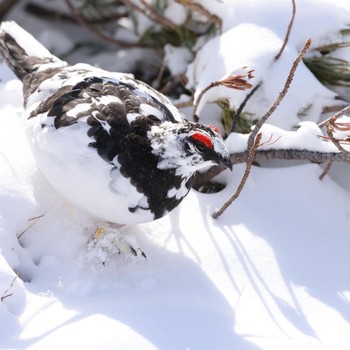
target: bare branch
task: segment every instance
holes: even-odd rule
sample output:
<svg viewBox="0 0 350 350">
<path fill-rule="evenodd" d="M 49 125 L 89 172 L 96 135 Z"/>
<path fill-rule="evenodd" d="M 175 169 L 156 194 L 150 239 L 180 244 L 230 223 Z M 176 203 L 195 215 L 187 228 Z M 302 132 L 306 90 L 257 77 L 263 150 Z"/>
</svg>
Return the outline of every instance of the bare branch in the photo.
<svg viewBox="0 0 350 350">
<path fill-rule="evenodd" d="M 137 42 L 133 43 L 115 38 L 107 35 L 102 32 L 99 31 L 84 18 L 80 13 L 77 8 L 75 8 L 71 2 L 71 0 L 65 0 L 66 3 L 71 13 L 73 18 L 84 28 L 86 29 L 95 36 L 100 39 L 118 46 L 130 48 L 133 47 L 146 47 L 148 46 Z"/>
<path fill-rule="evenodd" d="M 312 151 L 305 149 L 267 149 L 262 150 L 257 150 L 255 154 L 255 161 L 272 160 L 291 160 L 306 161 L 320 164 L 332 161 L 333 162 L 343 162 L 350 163 L 350 154 L 346 154 L 342 152 L 324 152 Z M 195 182 L 193 188 L 197 190 L 223 171 L 226 168 L 218 166 L 213 166 L 206 173 L 197 172 Z M 231 154 L 230 159 L 233 164 L 238 164 L 247 162 L 249 152 L 245 151 Z"/>
<path fill-rule="evenodd" d="M 324 126 L 332 120 L 333 120 L 337 119 L 343 115 L 348 111 L 350 110 L 350 104 L 340 109 L 342 110 L 337 110 L 337 113 L 334 114 L 330 117 L 317 125 L 320 127 L 322 127 Z"/>
<path fill-rule="evenodd" d="M 16 5 L 19 0 L 3 0 L 0 4 L 0 20 L 10 11 L 12 7 Z"/>
<path fill-rule="evenodd" d="M 179 102 L 174 104 L 176 108 L 180 109 L 181 108 L 189 107 L 193 106 L 193 100 L 192 98 L 187 101 L 181 102 Z"/>
<path fill-rule="evenodd" d="M 331 113 L 339 112 L 340 111 L 344 108 L 348 106 L 349 105 L 336 105 L 332 106 L 325 106 L 322 110 L 322 114 Z"/>
<path fill-rule="evenodd" d="M 340 143 L 338 139 L 335 138 L 330 127 L 327 127 L 327 134 L 329 138 L 332 142 L 340 151 L 344 153 L 349 153 L 350 155 L 350 152 L 343 148 Z"/>
<path fill-rule="evenodd" d="M 221 28 L 222 24 L 222 23 L 221 19 L 217 16 L 211 13 L 200 4 L 195 2 L 192 0 L 174 0 L 178 3 L 189 9 L 189 10 L 197 12 L 204 17 L 206 17 L 209 21 L 213 23 L 217 26 Z"/>
<path fill-rule="evenodd" d="M 247 95 L 244 100 L 240 105 L 233 117 L 231 128 L 231 133 L 234 132 L 237 121 L 242 112 L 246 105 L 248 101 L 260 87 L 262 84 L 261 80 Z"/>
<path fill-rule="evenodd" d="M 350 104 L 326 120 L 319 124 L 319 127 L 325 126 L 328 137 L 328 139 L 332 141 L 332 142 L 341 152 L 350 154 L 350 152 L 342 147 L 341 142 L 344 142 L 349 143 L 350 141 L 350 136 L 345 139 L 338 139 L 334 137 L 333 132 L 338 131 L 350 131 L 350 123 L 346 122 L 347 123 L 343 123 L 337 122 L 337 119 L 347 112 L 350 108 Z"/>
<path fill-rule="evenodd" d="M 259 132 L 262 126 L 272 114 L 276 109 L 282 100 L 285 96 L 288 90 L 294 76 L 296 70 L 302 58 L 310 46 L 312 41 L 309 39 L 304 46 L 301 52 L 293 63 L 292 67 L 286 81 L 283 89 L 276 100 L 270 108 L 260 120 L 256 124 L 248 139 L 247 146 L 248 153 L 248 157 L 245 171 L 241 181 L 236 191 L 232 197 L 216 212 L 213 215 L 214 218 L 218 218 L 232 203 L 240 194 L 243 188 L 250 173 L 250 171 L 255 155 L 257 148 L 259 145 L 262 134 Z"/>
<path fill-rule="evenodd" d="M 199 119 L 197 115 L 197 110 L 200 102 L 205 93 L 206 93 L 211 89 L 215 87 L 224 86 L 231 89 L 242 90 L 248 89 L 252 87 L 252 85 L 246 81 L 253 78 L 252 71 L 253 70 L 249 70 L 246 74 L 233 75 L 229 77 L 222 80 L 216 81 L 210 84 L 201 91 L 194 103 L 192 116 L 194 121 L 198 122 Z"/>
<path fill-rule="evenodd" d="M 221 208 L 212 214 L 212 218 L 216 219 L 221 215 L 222 215 L 227 208 L 238 198 L 248 178 L 250 173 L 251 167 L 253 163 L 256 151 L 259 146 L 261 140 L 262 134 L 263 133 L 259 133 L 257 136 L 253 146 L 249 153 L 249 154 L 246 166 L 245 171 L 238 187 L 237 188 L 236 192 L 225 202 Z"/>
<path fill-rule="evenodd" d="M 156 22 L 162 25 L 170 28 L 175 31 L 179 30 L 178 29 L 178 26 L 173 22 L 156 11 L 156 9 L 144 0 L 140 0 L 144 7 L 142 7 L 137 4 L 136 4 L 131 0 L 122 0 L 125 5 L 134 10 L 144 14 L 146 17 L 150 17 Z"/>
<path fill-rule="evenodd" d="M 71 23 L 78 24 L 76 19 L 71 15 L 64 12 L 41 4 L 29 1 L 29 2 L 25 4 L 25 11 L 30 14 L 39 18 L 48 20 L 52 21 L 53 19 L 67 22 Z M 113 13 L 104 16 L 100 18 L 93 19 L 89 19 L 89 23 L 92 24 L 104 23 L 118 20 L 122 18 L 127 16 L 127 12 L 122 12 L 120 13 Z"/>
<path fill-rule="evenodd" d="M 322 173 L 319 177 L 320 180 L 324 180 L 322 179 L 327 175 L 334 163 L 333 159 L 332 161 L 331 159 L 327 164 L 327 165 Z"/>
<path fill-rule="evenodd" d="M 296 7 L 295 0 L 292 0 L 293 11 L 292 12 L 292 16 L 288 26 L 283 44 L 280 50 L 276 56 L 275 55 L 275 60 L 278 60 L 282 54 L 288 42 L 290 34 L 294 20 L 296 12 Z"/>
<path fill-rule="evenodd" d="M 150 5 L 147 1 L 143 0 L 140 0 L 143 5 L 145 9 L 146 14 L 153 18 L 155 21 L 162 25 L 170 28 L 175 31 L 179 30 L 178 29 L 178 26 L 173 22 L 167 18 L 158 13 L 154 7 Z"/>
<path fill-rule="evenodd" d="M 290 71 L 284 86 L 278 97 L 271 107 L 260 120 L 256 123 L 254 128 L 249 137 L 247 145 L 248 150 L 252 149 L 256 136 L 260 130 L 263 125 L 267 120 L 274 112 L 278 106 L 285 96 L 289 88 L 294 76 L 296 70 L 302 58 L 305 54 L 309 48 L 311 44 L 311 39 L 308 39 L 298 56 L 293 63 L 292 67 Z"/>
</svg>

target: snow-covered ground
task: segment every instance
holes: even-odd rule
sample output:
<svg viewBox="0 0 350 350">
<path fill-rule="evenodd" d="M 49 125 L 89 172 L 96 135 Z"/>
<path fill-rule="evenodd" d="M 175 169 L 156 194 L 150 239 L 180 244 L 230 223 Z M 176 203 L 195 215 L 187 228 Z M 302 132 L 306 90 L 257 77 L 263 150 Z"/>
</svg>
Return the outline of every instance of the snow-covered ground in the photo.
<svg viewBox="0 0 350 350">
<path fill-rule="evenodd" d="M 22 105 L 21 86 L 5 65 L 0 64 L 0 75 L 0 349 L 143 349 L 188 350 L 313 349 L 350 349 L 350 192 L 327 176 L 320 182 L 321 166 L 314 164 L 267 168 L 254 167 L 241 196 L 218 220 L 210 216 L 236 189 L 245 165 L 235 165 L 233 172 L 222 173 L 218 179 L 228 185 L 217 194 L 203 194 L 192 191 L 180 206 L 166 217 L 153 223 L 128 227 L 123 232 L 146 254 L 147 258 L 113 252 L 113 236 L 107 232 L 97 245 L 90 243 L 96 228 L 105 224 L 96 222 L 60 198 L 42 176 L 29 152 L 21 122 Z M 224 30 L 228 37 L 219 37 L 207 45 L 223 45 L 221 53 L 226 68 L 232 71 L 240 62 L 233 62 L 224 45 L 232 30 L 254 31 L 257 26 L 264 26 L 266 37 L 277 36 L 267 50 L 253 56 L 254 40 L 247 42 L 247 64 L 254 67 L 258 79 L 273 73 L 279 76 L 279 80 L 269 79 L 271 85 L 257 96 L 254 110 L 263 113 L 288 72 L 287 68 L 306 38 L 314 33 L 316 39 L 350 21 L 349 6 L 346 0 L 336 2 L 342 11 L 328 5 L 332 2 L 304 0 L 305 13 L 300 5 L 289 50 L 277 68 L 271 66 L 273 43 L 280 43 L 290 14 L 291 2 L 273 8 L 274 1 L 264 2 L 264 9 L 255 1 L 231 1 L 232 5 L 225 15 L 217 2 L 208 0 L 208 8 L 224 17 Z M 308 119 L 314 121 L 317 113 L 334 95 L 319 84 L 303 66 L 295 80 L 296 86 L 274 119 L 285 118 L 290 110 L 290 119 L 274 123 L 283 127 L 294 125 L 297 120 L 297 111 L 314 98 L 315 107 Z M 273 146 L 303 143 L 309 148 L 320 149 L 324 142 L 310 134 L 317 133 L 314 124 L 306 124 L 296 133 L 274 130 L 273 135 L 282 137 Z M 206 85 L 206 79 L 221 78 L 222 65 L 206 65 L 204 53 L 189 70 L 194 74 L 192 84 Z M 319 20 L 307 20 L 312 24 L 309 36 L 305 24 L 306 13 L 318 14 Z M 243 97 L 235 92 L 228 96 L 233 104 Z M 233 135 L 228 144 L 231 149 L 236 148 Z M 320 29 L 317 25 L 327 18 L 331 19 Z M 270 22 L 280 14 L 274 28 Z M 210 100 L 221 91 L 207 95 Z M 243 140 L 237 136 L 238 150 Z M 212 75 L 202 73 L 209 67 Z M 246 49 L 242 40 L 241 52 Z"/>
</svg>

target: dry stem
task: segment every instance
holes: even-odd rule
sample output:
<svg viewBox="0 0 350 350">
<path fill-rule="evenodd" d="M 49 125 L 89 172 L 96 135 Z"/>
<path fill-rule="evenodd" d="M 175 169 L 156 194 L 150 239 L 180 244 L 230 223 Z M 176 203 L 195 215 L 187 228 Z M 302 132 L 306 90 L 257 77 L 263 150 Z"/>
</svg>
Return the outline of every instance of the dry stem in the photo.
<svg viewBox="0 0 350 350">
<path fill-rule="evenodd" d="M 140 0 L 143 5 L 145 9 L 145 11 L 142 11 L 142 12 L 151 17 L 157 22 L 162 25 L 170 28 L 175 31 L 179 30 L 178 29 L 178 26 L 173 22 L 167 18 L 158 13 L 154 7 L 150 5 L 147 1 L 143 0 Z M 128 3 L 131 3 L 129 0 Z"/>
<path fill-rule="evenodd" d="M 319 177 L 320 180 L 324 180 L 322 179 L 327 175 L 334 163 L 333 159 L 332 161 L 331 159 L 327 164 L 323 172 L 322 173 Z"/>
<path fill-rule="evenodd" d="M 175 103 L 175 107 L 179 109 L 182 108 L 189 107 L 193 106 L 193 100 L 192 98 L 188 100 L 187 101 Z"/>
<path fill-rule="evenodd" d="M 259 132 L 262 126 L 272 114 L 276 109 L 282 100 L 285 96 L 288 90 L 294 76 L 296 70 L 302 58 L 309 48 L 311 44 L 311 39 L 308 39 L 299 55 L 293 63 L 292 67 L 286 81 L 283 89 L 276 100 L 270 108 L 260 120 L 256 123 L 255 127 L 250 135 L 248 139 L 247 146 L 248 154 L 249 154 L 245 172 L 239 185 L 235 193 L 218 211 L 213 214 L 213 218 L 218 218 L 232 203 L 236 199 L 237 199 L 243 188 L 250 173 L 250 169 L 255 156 L 256 150 L 259 145 L 258 138 L 260 142 L 261 134 Z"/>
<path fill-rule="evenodd" d="M 221 28 L 222 24 L 222 23 L 221 19 L 217 16 L 211 13 L 200 4 L 195 2 L 192 0 L 174 0 L 178 3 L 189 9 L 189 10 L 197 12 L 204 17 L 206 17 L 209 21 L 213 23 L 217 26 Z"/>
<path fill-rule="evenodd" d="M 11 293 L 10 291 L 12 287 L 13 287 L 15 282 L 18 277 L 18 274 L 16 274 L 11 283 L 9 287 L 5 290 L 0 298 L 1 303 L 2 302 L 7 298 L 13 295 L 12 291 Z"/>
<path fill-rule="evenodd" d="M 329 127 L 329 125 L 327 125 L 327 134 L 329 138 L 332 142 L 339 150 L 339 151 L 345 153 L 349 153 L 350 155 L 350 152 L 343 148 L 340 143 L 339 140 L 334 137 L 332 131 Z"/>
<path fill-rule="evenodd" d="M 328 139 L 331 140 L 334 145 L 342 152 L 348 154 L 350 154 L 350 152 L 343 148 L 341 144 L 339 143 L 343 140 L 339 140 L 334 137 L 333 132 L 336 130 L 349 131 L 350 129 L 350 124 L 347 123 L 346 122 L 344 126 L 342 123 L 337 124 L 336 121 L 341 116 L 350 109 L 350 105 L 346 106 L 346 107 L 339 111 L 335 114 L 318 125 L 320 127 L 325 126 L 327 130 Z M 346 143 L 349 140 L 345 140 Z"/>
<path fill-rule="evenodd" d="M 248 89 L 252 87 L 252 85 L 246 81 L 253 78 L 252 71 L 253 70 L 249 70 L 246 74 L 233 75 L 229 77 L 222 80 L 216 81 L 210 84 L 201 91 L 194 103 L 193 107 L 193 111 L 192 115 L 195 122 L 198 122 L 199 119 L 197 115 L 197 110 L 200 102 L 205 93 L 211 89 L 220 86 L 224 86 L 231 89 L 242 90 Z"/>
<path fill-rule="evenodd" d="M 309 48 L 311 44 L 311 39 L 308 39 L 298 56 L 293 63 L 292 67 L 287 78 L 283 89 L 276 100 L 270 108 L 260 120 L 256 123 L 254 128 L 250 135 L 248 140 L 247 149 L 250 150 L 253 146 L 256 136 L 260 130 L 263 125 L 267 120 L 274 112 L 287 93 L 294 76 L 296 70 L 302 58 L 305 54 Z"/>
<path fill-rule="evenodd" d="M 232 122 L 231 129 L 231 133 L 234 132 L 237 121 L 242 112 L 246 105 L 249 100 L 260 87 L 262 84 L 261 80 L 247 95 L 243 101 L 240 105 L 233 117 Z"/>
<path fill-rule="evenodd" d="M 19 0 L 2 0 L 2 2 L 0 4 L 0 19 L 2 19 L 11 9 L 11 8 L 15 6 Z"/>
<path fill-rule="evenodd" d="M 327 162 L 345 162 L 350 163 L 350 154 L 341 152 L 324 152 L 312 151 L 305 149 L 265 149 L 263 150 L 257 150 L 255 154 L 255 161 L 272 160 L 270 159 L 279 160 L 290 160 L 307 161 L 313 163 L 321 164 Z M 215 166 L 210 168 L 207 172 L 203 173 L 197 172 L 196 178 L 194 186 L 195 189 L 199 189 L 213 178 L 222 172 L 226 168 L 218 166 Z M 230 157 L 233 164 L 238 164 L 246 162 L 249 154 L 248 151 L 232 153 Z"/>
<path fill-rule="evenodd" d="M 244 174 L 235 193 L 225 202 L 221 208 L 212 214 L 213 219 L 217 219 L 233 202 L 235 200 L 238 198 L 249 176 L 252 164 L 254 160 L 255 154 L 256 151 L 259 146 L 262 135 L 260 132 L 257 136 L 252 148 L 249 153 L 249 154 Z"/>
<path fill-rule="evenodd" d="M 293 11 L 292 12 L 292 16 L 288 26 L 283 44 L 280 50 L 276 56 L 275 55 L 275 60 L 278 60 L 282 54 L 288 42 L 290 34 L 294 20 L 296 12 L 296 7 L 295 0 L 292 0 Z"/>
<path fill-rule="evenodd" d="M 136 4 L 131 0 L 122 0 L 125 5 L 130 8 L 134 10 L 144 14 L 146 17 L 150 17 L 156 22 L 162 25 L 170 28 L 175 31 L 179 30 L 178 29 L 178 26 L 170 20 L 157 12 L 156 9 L 144 0 L 140 0 L 144 7 L 142 7 Z"/>
<path fill-rule="evenodd" d="M 344 107 L 340 110 L 336 111 L 338 112 L 336 113 L 327 119 L 317 125 L 320 127 L 322 127 L 326 125 L 332 120 L 333 120 L 337 119 L 343 115 L 349 110 L 350 110 L 350 104 Z"/>
<path fill-rule="evenodd" d="M 98 38 L 110 43 L 123 47 L 131 48 L 132 47 L 146 47 L 146 45 L 136 42 L 138 43 L 133 43 L 115 38 L 107 35 L 99 31 L 92 25 L 80 14 L 78 9 L 74 7 L 71 1 L 72 0 L 65 0 L 66 3 L 72 15 L 72 16 L 80 25 Z"/>
</svg>

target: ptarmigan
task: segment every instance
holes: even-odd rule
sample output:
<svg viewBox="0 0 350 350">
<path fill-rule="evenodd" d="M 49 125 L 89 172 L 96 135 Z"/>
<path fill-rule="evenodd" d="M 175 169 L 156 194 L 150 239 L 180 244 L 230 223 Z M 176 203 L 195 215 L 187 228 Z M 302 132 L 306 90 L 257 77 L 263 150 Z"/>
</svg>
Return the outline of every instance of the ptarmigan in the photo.
<svg viewBox="0 0 350 350">
<path fill-rule="evenodd" d="M 85 64 L 70 65 L 53 55 L 32 36 L 14 22 L 3 22 L 0 27 L 0 52 L 11 69 L 23 83 L 26 133 L 37 165 L 54 188 L 68 201 L 85 210 L 98 219 L 123 225 L 147 222 L 160 218 L 177 206 L 188 193 L 192 185 L 196 171 L 209 165 L 218 164 L 231 168 L 230 156 L 217 129 L 188 121 L 170 102 L 167 98 L 143 82 L 133 79 L 131 75 L 107 71 Z"/>
</svg>

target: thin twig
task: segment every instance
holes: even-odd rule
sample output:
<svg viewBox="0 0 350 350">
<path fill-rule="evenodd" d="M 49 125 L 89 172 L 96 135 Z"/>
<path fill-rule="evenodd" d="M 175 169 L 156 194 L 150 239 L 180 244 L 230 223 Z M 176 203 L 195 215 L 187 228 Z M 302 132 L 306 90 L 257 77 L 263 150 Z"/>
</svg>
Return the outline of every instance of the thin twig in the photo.
<svg viewBox="0 0 350 350">
<path fill-rule="evenodd" d="M 246 105 L 248 101 L 260 87 L 262 84 L 262 82 L 259 82 L 247 95 L 244 100 L 239 107 L 233 117 L 233 119 L 230 132 L 234 132 L 237 121 L 242 112 Z"/>
<path fill-rule="evenodd" d="M 294 61 L 291 69 L 284 85 L 283 89 L 276 100 L 270 108 L 265 114 L 255 125 L 253 130 L 250 135 L 248 139 L 247 148 L 249 150 L 253 147 L 254 141 L 258 133 L 263 125 L 267 120 L 274 112 L 287 93 L 294 76 L 296 70 L 302 58 L 308 50 L 311 44 L 311 39 L 308 39 L 305 44 L 302 50 Z"/>
<path fill-rule="evenodd" d="M 218 82 L 216 82 L 209 84 L 207 87 L 202 90 L 195 101 L 193 105 L 193 108 L 192 117 L 195 122 L 199 122 L 199 118 L 197 114 L 197 110 L 200 102 L 205 93 L 211 89 L 217 86 L 219 86 Z"/>
<path fill-rule="evenodd" d="M 235 193 L 225 202 L 221 208 L 212 214 L 213 219 L 217 219 L 233 202 L 235 200 L 238 198 L 249 176 L 251 168 L 252 165 L 255 157 L 255 153 L 260 143 L 262 135 L 262 133 L 259 133 L 256 137 L 256 139 L 251 150 L 250 150 L 246 166 L 245 171 Z"/>
<path fill-rule="evenodd" d="M 340 143 L 339 140 L 338 140 L 334 137 L 332 132 L 330 128 L 327 127 L 327 134 L 329 138 L 332 142 L 340 151 L 344 153 L 349 153 L 350 155 L 350 152 L 343 148 Z"/>
<path fill-rule="evenodd" d="M 143 14 L 147 17 L 151 17 L 155 22 L 157 22 L 162 25 L 170 28 L 175 31 L 179 30 L 178 29 L 178 26 L 173 22 L 167 18 L 158 13 L 153 6 L 152 6 L 144 0 L 140 0 L 144 7 L 142 7 L 134 3 L 133 1 L 129 0 L 122 0 L 124 4 L 130 8 Z"/>
<path fill-rule="evenodd" d="M 99 31 L 84 18 L 80 13 L 77 8 L 74 7 L 70 0 L 65 0 L 66 3 L 73 17 L 80 25 L 98 38 L 110 43 L 123 47 L 131 48 L 134 47 L 146 47 L 148 46 L 138 42 L 133 43 L 115 38 L 107 35 L 102 32 Z"/>
<path fill-rule="evenodd" d="M 348 106 L 346 105 L 336 105 L 334 106 L 327 106 L 323 107 L 322 112 L 322 114 L 330 113 L 334 113 L 339 111 Z"/>
<path fill-rule="evenodd" d="M 330 117 L 318 124 L 319 127 L 323 127 L 324 126 L 332 120 L 333 120 L 337 119 L 343 115 L 349 110 L 350 110 L 350 104 L 340 110 L 336 111 L 338 112 L 334 114 Z"/>
<path fill-rule="evenodd" d="M 2 2 L 0 4 L 0 20 L 5 17 L 6 14 L 16 5 L 19 0 L 2 0 Z"/>
<path fill-rule="evenodd" d="M 327 164 L 324 170 L 320 176 L 319 175 L 319 180 L 323 180 L 323 178 L 327 175 L 334 163 L 333 159 L 332 161 L 331 159 Z"/>
<path fill-rule="evenodd" d="M 205 17 L 209 20 L 208 21 L 213 23 L 217 26 L 221 28 L 222 24 L 222 20 L 217 16 L 211 13 L 205 8 L 200 4 L 195 2 L 192 0 L 174 0 L 178 3 L 189 9 L 189 10 L 197 12 L 204 17 Z"/>
<path fill-rule="evenodd" d="M 199 119 L 197 115 L 197 110 L 200 102 L 205 93 L 206 93 L 211 89 L 215 87 L 222 86 L 232 89 L 241 90 L 251 89 L 252 85 L 246 81 L 253 78 L 252 70 L 248 70 L 247 74 L 243 74 L 233 75 L 221 80 L 217 81 L 211 83 L 200 92 L 194 103 L 193 108 L 192 116 L 194 121 L 198 122 Z"/>
<path fill-rule="evenodd" d="M 296 70 L 302 58 L 305 54 L 309 48 L 311 44 L 311 39 L 308 39 L 300 53 L 293 63 L 293 64 L 286 81 L 283 89 L 276 100 L 270 108 L 260 120 L 256 124 L 248 139 L 247 146 L 248 154 L 248 159 L 245 171 L 241 181 L 235 193 L 218 211 L 213 214 L 213 218 L 218 218 L 232 203 L 239 196 L 250 173 L 250 169 L 254 160 L 254 157 L 261 138 L 261 133 L 259 132 L 262 126 L 272 114 L 276 109 L 286 94 L 293 79 Z M 256 141 L 259 139 L 259 142 Z"/>
<path fill-rule="evenodd" d="M 152 87 L 156 89 L 159 89 L 161 85 L 161 81 L 164 75 L 166 66 L 164 65 L 166 64 L 162 64 L 159 69 L 159 70 L 158 74 L 156 78 L 152 84 Z"/>
<path fill-rule="evenodd" d="M 56 19 L 61 21 L 77 23 L 76 19 L 71 15 L 64 12 L 56 9 L 50 8 L 47 6 L 37 3 L 29 1 L 25 6 L 25 11 L 31 15 L 44 19 L 43 18 L 50 20 Z M 112 13 L 108 15 L 99 18 L 89 19 L 89 23 L 92 24 L 104 23 L 118 20 L 122 18 L 127 17 L 127 11 L 122 13 Z"/>
<path fill-rule="evenodd" d="M 341 140 L 336 139 L 333 134 L 333 131 L 338 129 L 342 130 L 341 126 L 336 124 L 336 120 L 344 114 L 350 109 L 350 105 L 348 105 L 329 118 L 317 125 L 321 127 L 325 126 L 328 137 L 328 139 L 332 141 L 332 142 L 341 152 L 346 153 L 350 153 L 348 150 L 344 149 L 340 143 Z M 350 130 L 349 129 L 348 125 L 343 131 L 348 130 Z"/>
<path fill-rule="evenodd" d="M 282 54 L 288 42 L 290 34 L 294 20 L 296 12 L 296 7 L 295 0 L 292 0 L 292 6 L 293 8 L 292 12 L 292 16 L 288 26 L 283 44 L 280 50 L 276 56 L 275 55 L 275 60 L 278 60 Z"/>
<path fill-rule="evenodd" d="M 13 287 L 15 282 L 18 277 L 18 273 L 16 273 L 16 274 L 12 281 L 11 282 L 10 286 L 4 291 L 0 299 L 1 302 L 5 301 L 3 300 L 13 295 L 12 291 L 10 294 L 10 291 L 12 287 Z"/>
<path fill-rule="evenodd" d="M 180 102 L 174 104 L 176 108 L 180 109 L 181 108 L 189 107 L 193 106 L 193 98 L 189 99 L 188 101 Z"/>
<path fill-rule="evenodd" d="M 27 221 L 31 221 L 31 224 L 18 235 L 17 238 L 18 240 L 32 227 L 43 217 L 56 205 L 54 204 L 43 212 L 43 214 L 41 214 L 32 218 L 31 218 Z"/>
<path fill-rule="evenodd" d="M 140 0 L 143 5 L 145 9 L 146 14 L 153 18 L 155 21 L 162 25 L 170 28 L 175 31 L 179 30 L 178 29 L 178 26 L 173 22 L 167 18 L 158 13 L 154 7 L 150 5 L 147 1 L 143 0 Z"/>
</svg>

